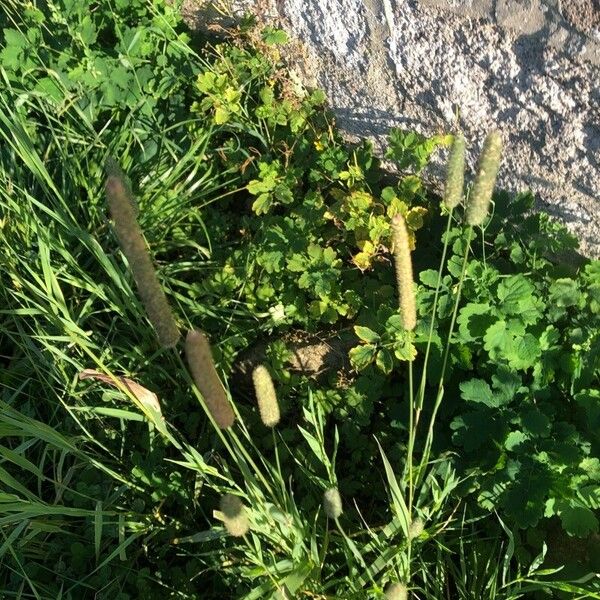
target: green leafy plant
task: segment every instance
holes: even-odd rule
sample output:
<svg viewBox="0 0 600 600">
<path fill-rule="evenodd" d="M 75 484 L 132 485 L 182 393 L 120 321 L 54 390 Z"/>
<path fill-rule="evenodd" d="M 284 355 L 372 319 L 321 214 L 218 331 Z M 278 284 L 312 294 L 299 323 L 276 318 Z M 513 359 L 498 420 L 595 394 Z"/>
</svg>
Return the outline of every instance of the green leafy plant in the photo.
<svg viewBox="0 0 600 600">
<path fill-rule="evenodd" d="M 590 556 L 598 512 L 598 384 L 600 272 L 594 261 L 563 262 L 577 243 L 548 216 L 530 213 L 531 196 L 497 194 L 487 217 L 493 179 L 479 179 L 465 200 L 484 199 L 469 228 L 462 225 L 464 147 L 453 136 L 391 131 L 386 157 L 398 166 L 396 181 L 382 171 L 369 141 L 348 146 L 336 130 L 321 92 L 305 90 L 286 70 L 279 54 L 286 33 L 244 25 L 219 43 L 195 52 L 174 7 L 162 2 L 51 2 L 35 5 L 14 0 L 1 8 L 0 175 L 0 231 L 5 250 L 0 258 L 0 504 L 0 587 L 5 594 L 41 598 L 222 598 L 382 598 L 405 593 L 424 598 L 520 598 L 534 594 L 600 597 L 588 555 L 574 571 L 565 541 L 572 537 Z M 132 272 L 109 223 L 104 189 L 106 157 L 116 155 L 131 180 L 120 179 L 154 262 L 153 286 L 164 294 L 180 328 L 205 331 L 200 360 L 183 361 L 181 348 L 160 348 Z M 416 326 L 399 309 L 392 220 L 405 222 L 403 252 L 411 251 L 416 290 Z M 342 357 L 335 372 L 308 373 L 298 368 L 293 336 L 316 338 Z M 451 144 L 455 173 L 440 210 L 421 177 L 431 154 Z M 251 387 L 236 371 L 239 362 L 263 343 L 266 347 Z M 412 277 L 398 267 L 399 286 Z"/>
</svg>

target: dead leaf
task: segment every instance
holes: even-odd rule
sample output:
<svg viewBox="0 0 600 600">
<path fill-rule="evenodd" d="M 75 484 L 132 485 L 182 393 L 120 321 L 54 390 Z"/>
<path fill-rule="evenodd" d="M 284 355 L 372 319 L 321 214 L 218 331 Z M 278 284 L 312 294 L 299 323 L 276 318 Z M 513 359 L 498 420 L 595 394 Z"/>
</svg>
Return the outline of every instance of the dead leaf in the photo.
<svg viewBox="0 0 600 600">
<path fill-rule="evenodd" d="M 116 378 L 139 402 L 142 406 L 158 414 L 162 421 L 165 421 L 161 411 L 161 407 L 157 395 L 141 385 L 126 377 L 116 376 Z M 119 389 L 113 377 L 92 369 L 86 369 L 79 373 L 79 380 L 91 379 L 95 381 L 99 381 L 107 384 Z"/>
</svg>

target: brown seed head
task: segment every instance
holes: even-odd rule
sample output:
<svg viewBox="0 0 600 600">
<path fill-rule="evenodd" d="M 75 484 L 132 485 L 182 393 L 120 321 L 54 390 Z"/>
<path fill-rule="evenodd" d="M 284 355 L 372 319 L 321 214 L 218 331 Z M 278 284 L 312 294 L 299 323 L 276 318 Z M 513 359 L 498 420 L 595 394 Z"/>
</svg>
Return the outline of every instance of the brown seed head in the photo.
<svg viewBox="0 0 600 600">
<path fill-rule="evenodd" d="M 222 429 L 232 426 L 236 418 L 223 386 L 214 366 L 210 345 L 204 333 L 198 330 L 190 330 L 186 336 L 185 347 L 186 358 L 194 381 L 204 400 L 207 408 L 218 427 Z"/>
<path fill-rule="evenodd" d="M 105 188 L 111 216 L 114 222 L 114 228 L 122 251 L 127 259 L 135 281 L 137 289 L 146 310 L 148 317 L 156 332 L 160 343 L 164 347 L 172 347 L 176 345 L 180 336 L 174 317 L 163 290 L 159 282 L 142 233 L 136 219 L 136 212 L 133 198 L 122 174 L 111 174 L 107 178 Z"/>
</svg>

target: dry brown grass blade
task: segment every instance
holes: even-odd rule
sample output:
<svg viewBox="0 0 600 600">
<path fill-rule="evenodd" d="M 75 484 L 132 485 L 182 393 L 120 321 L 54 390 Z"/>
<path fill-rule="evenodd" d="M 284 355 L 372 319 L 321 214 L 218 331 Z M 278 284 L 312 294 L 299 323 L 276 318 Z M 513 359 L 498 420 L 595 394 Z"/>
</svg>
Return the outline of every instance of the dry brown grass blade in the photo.
<svg viewBox="0 0 600 600">
<path fill-rule="evenodd" d="M 158 396 L 153 392 L 132 380 L 128 378 L 120 376 L 111 376 L 93 369 L 85 369 L 79 373 L 79 379 L 84 380 L 89 379 L 107 384 L 120 390 L 120 385 L 132 395 L 140 404 L 144 408 L 158 414 L 163 421 L 164 421 Z"/>
</svg>

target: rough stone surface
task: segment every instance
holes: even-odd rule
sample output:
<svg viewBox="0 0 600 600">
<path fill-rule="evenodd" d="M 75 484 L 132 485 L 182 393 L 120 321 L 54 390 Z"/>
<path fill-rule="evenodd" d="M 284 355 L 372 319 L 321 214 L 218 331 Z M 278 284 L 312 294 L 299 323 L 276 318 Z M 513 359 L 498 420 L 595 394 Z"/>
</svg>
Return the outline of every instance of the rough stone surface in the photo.
<svg viewBox="0 0 600 600">
<path fill-rule="evenodd" d="M 500 185 L 511 192 L 530 188 L 536 193 L 540 207 L 561 218 L 580 239 L 584 254 L 600 256 L 600 68 L 597 61 L 598 31 L 593 21 L 600 13 L 596 0 L 257 0 L 250 3 L 263 19 L 278 21 L 296 39 L 288 58 L 309 85 L 320 86 L 327 94 L 339 124 L 350 136 L 371 136 L 381 148 L 390 125 L 412 128 L 427 134 L 460 127 L 472 144 L 468 163 L 473 166 L 484 136 L 491 127 L 499 127 L 505 140 L 506 152 L 500 175 Z M 432 165 L 430 175 L 440 178 L 442 163 Z"/>
</svg>

